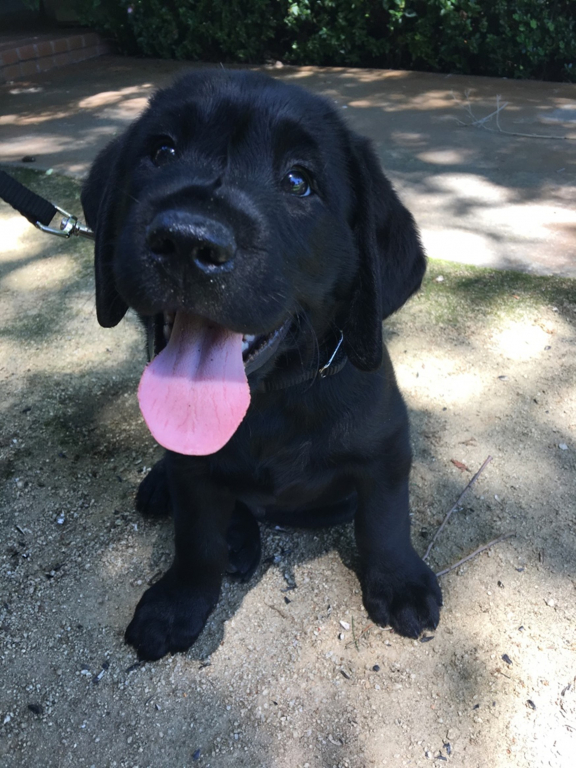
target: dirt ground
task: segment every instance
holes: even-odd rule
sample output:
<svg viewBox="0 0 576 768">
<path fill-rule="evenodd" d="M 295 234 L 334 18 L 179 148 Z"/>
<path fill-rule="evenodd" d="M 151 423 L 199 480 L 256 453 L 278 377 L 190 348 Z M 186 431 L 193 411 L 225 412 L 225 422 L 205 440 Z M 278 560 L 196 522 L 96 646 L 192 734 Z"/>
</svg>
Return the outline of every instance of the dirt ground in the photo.
<svg viewBox="0 0 576 768">
<path fill-rule="evenodd" d="M 227 581 L 218 608 L 191 652 L 140 665 L 122 635 L 145 586 L 170 564 L 171 523 L 143 521 L 133 509 L 134 490 L 161 453 L 142 424 L 135 393 L 145 360 L 143 341 L 134 317 L 112 330 L 102 330 L 95 320 L 90 243 L 66 243 L 40 234 L 6 206 L 0 208 L 0 380 L 0 765 L 68 767 L 361 768 L 452 764 L 459 767 L 570 768 L 576 752 L 576 289 L 574 281 L 495 272 L 432 261 L 424 290 L 386 325 L 386 336 L 411 415 L 415 459 L 412 480 L 413 538 L 420 553 L 486 456 L 494 457 L 453 516 L 432 551 L 431 564 L 439 572 L 504 533 L 515 534 L 442 577 L 445 604 L 439 629 L 414 642 L 369 624 L 353 569 L 353 537 L 349 525 L 321 533 L 263 529 L 263 562 L 249 585 Z M 77 182 L 51 179 L 62 187 L 58 200 L 78 211 Z M 47 177 L 27 176 L 42 193 Z"/>
</svg>

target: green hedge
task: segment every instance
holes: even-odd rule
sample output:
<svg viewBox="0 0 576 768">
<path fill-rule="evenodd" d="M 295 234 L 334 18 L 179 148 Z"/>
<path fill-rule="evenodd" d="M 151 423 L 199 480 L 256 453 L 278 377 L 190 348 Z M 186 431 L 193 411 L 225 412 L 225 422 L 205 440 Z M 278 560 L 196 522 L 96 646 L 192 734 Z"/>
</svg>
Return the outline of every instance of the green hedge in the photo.
<svg viewBox="0 0 576 768">
<path fill-rule="evenodd" d="M 388 67 L 483 75 L 576 81 L 576 0 L 295 0 L 112 0 L 76 0 L 82 19 L 116 40 L 122 50 L 128 53 L 191 60 L 261 63 L 271 58 L 294 64 Z"/>
</svg>

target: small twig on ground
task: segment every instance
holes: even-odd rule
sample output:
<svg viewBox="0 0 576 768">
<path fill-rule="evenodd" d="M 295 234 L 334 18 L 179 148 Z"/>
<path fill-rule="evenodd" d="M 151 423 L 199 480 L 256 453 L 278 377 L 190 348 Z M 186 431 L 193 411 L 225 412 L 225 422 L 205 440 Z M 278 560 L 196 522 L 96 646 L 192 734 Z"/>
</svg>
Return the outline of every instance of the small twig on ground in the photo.
<svg viewBox="0 0 576 768">
<path fill-rule="evenodd" d="M 375 626 L 373 623 L 369 623 L 362 629 L 359 635 L 359 639 L 361 639 L 363 635 Z M 353 644 L 357 645 L 356 646 L 357 650 L 359 650 L 359 647 L 357 643 L 357 639 L 354 635 L 354 629 L 353 631 L 353 640 L 348 642 L 345 647 L 348 648 Z M 391 631 L 391 627 L 387 627 L 385 628 L 379 628 L 383 631 Z"/>
<path fill-rule="evenodd" d="M 438 529 L 434 535 L 423 557 L 424 562 L 427 560 L 438 537 L 448 522 L 453 512 L 457 510 L 465 494 L 472 486 L 488 464 L 493 459 L 489 455 L 480 468 L 471 479 L 460 495 L 457 501 L 449 511 Z"/>
<path fill-rule="evenodd" d="M 271 604 L 267 603 L 265 603 L 269 608 L 277 612 L 282 618 L 287 619 L 289 618 L 282 610 L 275 606 Z"/>
<path fill-rule="evenodd" d="M 498 128 L 500 128 L 499 123 L 499 113 L 508 106 L 508 102 L 500 103 L 500 95 L 497 96 L 497 109 L 482 118 L 477 118 L 475 114 L 473 113 L 470 101 L 470 92 L 465 90 L 466 102 L 463 108 L 471 118 L 473 122 L 466 122 L 456 119 L 459 124 L 465 127 L 480 127 L 485 128 L 487 122 L 496 115 Z M 455 94 L 452 92 L 453 99 L 457 101 Z"/>
<path fill-rule="evenodd" d="M 471 122 L 466 122 L 456 119 L 459 125 L 466 127 L 472 127 L 481 128 L 490 132 L 501 133 L 507 135 L 529 138 L 563 140 L 574 140 L 573 136 L 562 136 L 547 134 L 526 133 L 509 131 L 501 128 L 499 120 L 499 115 L 509 104 L 509 102 L 500 103 L 500 95 L 497 95 L 497 107 L 494 111 L 482 118 L 477 118 L 473 112 L 470 102 L 470 91 L 465 91 L 466 103 L 463 108 L 471 118 Z M 496 129 L 487 127 L 486 123 L 493 117 L 496 117 Z M 456 95 L 452 92 L 453 100 L 458 101 Z"/>
<path fill-rule="evenodd" d="M 506 539 L 516 535 L 514 532 L 510 532 L 501 536 L 478 548 L 468 556 L 460 560 L 451 566 L 435 574 L 438 577 L 442 576 L 454 570 L 466 562 L 472 559 L 484 551 Z"/>
</svg>

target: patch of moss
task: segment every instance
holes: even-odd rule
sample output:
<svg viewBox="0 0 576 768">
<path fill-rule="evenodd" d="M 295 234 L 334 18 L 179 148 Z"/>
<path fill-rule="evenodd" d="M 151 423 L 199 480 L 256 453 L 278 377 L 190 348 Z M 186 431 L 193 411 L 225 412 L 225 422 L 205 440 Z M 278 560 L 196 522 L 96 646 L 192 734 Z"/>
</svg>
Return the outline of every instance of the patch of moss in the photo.
<svg viewBox="0 0 576 768">
<path fill-rule="evenodd" d="M 426 305 L 426 311 L 432 319 L 438 322 L 459 326 L 472 322 L 485 324 L 507 317 L 521 317 L 530 312 L 557 307 L 564 318 L 576 326 L 576 279 L 532 275 L 524 273 L 475 267 L 437 260 L 429 260 L 427 273 L 417 303 Z"/>
</svg>

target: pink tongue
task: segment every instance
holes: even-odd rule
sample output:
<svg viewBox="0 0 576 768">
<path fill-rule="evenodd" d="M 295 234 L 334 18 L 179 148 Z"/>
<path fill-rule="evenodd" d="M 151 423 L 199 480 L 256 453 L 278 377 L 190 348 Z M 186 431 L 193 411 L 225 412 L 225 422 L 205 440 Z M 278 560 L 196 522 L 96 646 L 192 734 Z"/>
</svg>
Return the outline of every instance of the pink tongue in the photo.
<svg viewBox="0 0 576 768">
<path fill-rule="evenodd" d="M 147 425 L 156 441 L 168 449 L 184 455 L 206 455 L 216 452 L 228 442 L 242 421 L 250 403 L 250 393 L 242 358 L 242 335 L 209 323 L 194 316 L 178 311 L 168 345 L 145 369 L 140 382 L 138 393 L 140 408 Z"/>
</svg>

